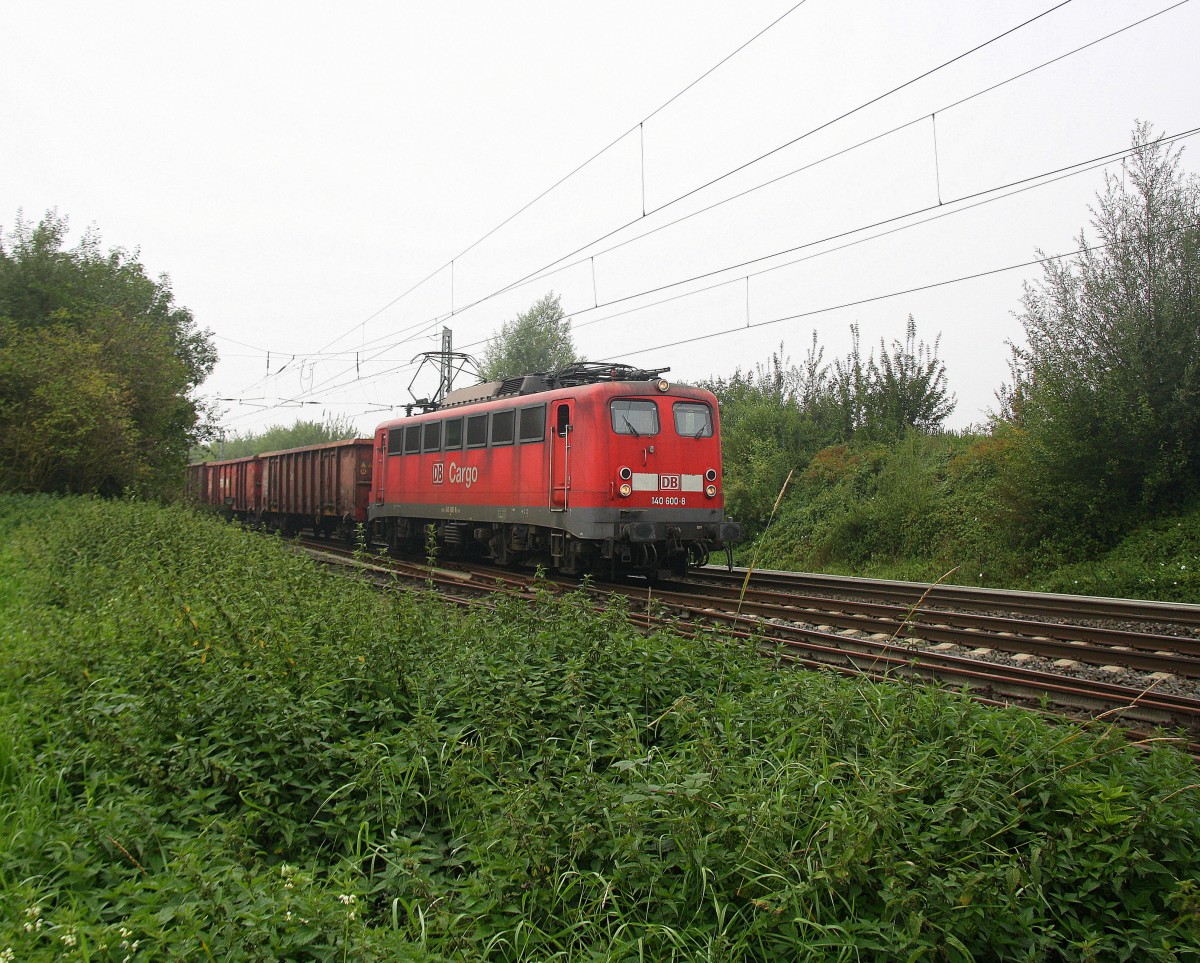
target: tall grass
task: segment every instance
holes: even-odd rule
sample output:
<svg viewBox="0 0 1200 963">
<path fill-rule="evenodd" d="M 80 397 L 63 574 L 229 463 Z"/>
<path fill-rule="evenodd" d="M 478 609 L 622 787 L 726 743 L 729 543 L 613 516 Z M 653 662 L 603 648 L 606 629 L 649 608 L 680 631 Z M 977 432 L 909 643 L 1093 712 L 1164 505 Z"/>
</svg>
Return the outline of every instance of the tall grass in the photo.
<svg viewBox="0 0 1200 963">
<path fill-rule="evenodd" d="M 1194 959 L 1200 936 L 1200 795 L 1190 761 L 1176 751 L 1132 749 L 1114 734 L 1050 727 L 1021 712 L 985 710 L 953 694 L 903 683 L 871 684 L 772 670 L 738 642 L 634 633 L 617 611 L 597 615 L 580 599 L 501 603 L 492 611 L 464 613 L 422 593 L 380 591 L 326 573 L 271 541 L 171 508 L 128 502 L 0 498 L 0 949 L 19 959 L 415 960 Z"/>
</svg>

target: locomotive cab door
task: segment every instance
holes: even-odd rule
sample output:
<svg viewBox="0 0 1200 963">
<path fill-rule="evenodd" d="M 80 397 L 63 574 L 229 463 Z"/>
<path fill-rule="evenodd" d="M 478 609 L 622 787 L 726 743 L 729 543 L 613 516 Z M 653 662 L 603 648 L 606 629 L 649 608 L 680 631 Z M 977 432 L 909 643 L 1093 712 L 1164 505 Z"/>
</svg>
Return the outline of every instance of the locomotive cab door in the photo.
<svg viewBox="0 0 1200 963">
<path fill-rule="evenodd" d="M 571 414 L 572 401 L 568 399 L 554 403 L 551 423 L 552 433 L 550 444 L 549 487 L 549 507 L 551 511 L 565 511 L 568 507 L 571 481 L 570 470 L 571 436 L 572 429 Z"/>
</svg>

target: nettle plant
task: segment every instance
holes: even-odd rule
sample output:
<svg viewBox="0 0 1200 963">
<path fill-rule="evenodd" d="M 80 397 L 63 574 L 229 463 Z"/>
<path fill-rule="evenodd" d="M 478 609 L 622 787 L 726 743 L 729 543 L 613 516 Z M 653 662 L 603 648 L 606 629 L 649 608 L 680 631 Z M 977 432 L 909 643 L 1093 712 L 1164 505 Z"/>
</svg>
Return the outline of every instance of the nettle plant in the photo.
<svg viewBox="0 0 1200 963">
<path fill-rule="evenodd" d="M 954 694 L 905 682 L 877 684 L 771 668 L 750 644 L 706 634 L 694 639 L 633 629 L 618 602 L 598 612 L 587 597 L 550 592 L 465 613 L 422 591 L 382 590 L 328 573 L 277 544 L 180 510 L 127 501 L 0 499 L 0 629 L 8 657 L 0 662 L 0 933 L 14 957 L 282 959 L 657 959 L 902 958 L 1185 959 L 1200 941 L 1200 795 L 1190 761 L 1178 751 L 1131 747 L 1115 729 L 1051 726 L 1026 712 L 985 710 Z"/>
</svg>

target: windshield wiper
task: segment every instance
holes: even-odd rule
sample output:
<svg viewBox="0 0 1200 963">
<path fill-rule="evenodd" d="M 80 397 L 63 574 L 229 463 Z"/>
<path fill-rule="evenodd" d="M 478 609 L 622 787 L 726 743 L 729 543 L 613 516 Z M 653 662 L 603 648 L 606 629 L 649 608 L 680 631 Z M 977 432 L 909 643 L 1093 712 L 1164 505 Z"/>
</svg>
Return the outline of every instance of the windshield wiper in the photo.
<svg viewBox="0 0 1200 963">
<path fill-rule="evenodd" d="M 641 434 L 636 430 L 626 415 L 622 415 L 622 419 L 625 425 L 629 430 L 629 432 L 636 437 L 640 438 Z"/>
</svg>

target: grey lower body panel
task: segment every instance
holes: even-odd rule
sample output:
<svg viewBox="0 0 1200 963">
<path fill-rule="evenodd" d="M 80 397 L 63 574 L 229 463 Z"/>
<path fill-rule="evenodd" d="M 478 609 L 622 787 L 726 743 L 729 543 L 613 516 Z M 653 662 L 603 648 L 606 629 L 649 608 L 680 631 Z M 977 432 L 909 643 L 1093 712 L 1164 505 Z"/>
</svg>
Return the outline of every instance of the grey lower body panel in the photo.
<svg viewBox="0 0 1200 963">
<path fill-rule="evenodd" d="M 704 541 L 716 546 L 740 539 L 740 526 L 725 520 L 723 510 L 716 508 L 663 508 L 641 509 L 599 508 L 573 508 L 557 511 L 548 508 L 444 505 L 405 503 L 373 504 L 368 511 L 371 520 L 393 517 L 455 523 L 485 523 L 530 526 L 565 532 L 575 538 L 589 541 L 612 539 L 637 543 L 648 543 L 672 540 L 687 542 Z"/>
</svg>

